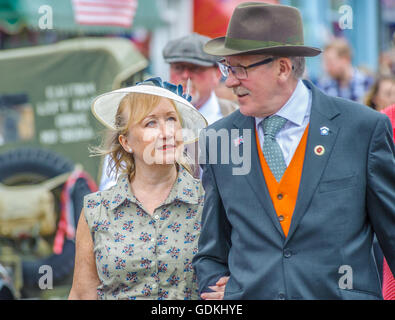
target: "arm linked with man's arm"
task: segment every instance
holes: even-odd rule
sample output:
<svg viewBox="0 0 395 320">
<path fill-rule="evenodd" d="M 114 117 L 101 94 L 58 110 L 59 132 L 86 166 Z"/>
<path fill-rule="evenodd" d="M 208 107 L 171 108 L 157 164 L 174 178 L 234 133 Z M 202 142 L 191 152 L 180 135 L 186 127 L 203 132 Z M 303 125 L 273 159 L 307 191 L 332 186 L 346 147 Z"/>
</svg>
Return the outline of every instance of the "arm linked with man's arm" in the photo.
<svg viewBox="0 0 395 320">
<path fill-rule="evenodd" d="M 229 275 L 228 264 L 228 256 L 231 245 L 231 227 L 226 215 L 211 166 L 208 164 L 203 166 L 203 174 L 202 181 L 205 192 L 205 201 L 202 216 L 202 226 L 199 241 L 199 250 L 193 260 L 193 265 L 196 271 L 199 288 L 199 294 L 213 291 L 208 287 L 214 285 L 222 276 Z"/>
</svg>

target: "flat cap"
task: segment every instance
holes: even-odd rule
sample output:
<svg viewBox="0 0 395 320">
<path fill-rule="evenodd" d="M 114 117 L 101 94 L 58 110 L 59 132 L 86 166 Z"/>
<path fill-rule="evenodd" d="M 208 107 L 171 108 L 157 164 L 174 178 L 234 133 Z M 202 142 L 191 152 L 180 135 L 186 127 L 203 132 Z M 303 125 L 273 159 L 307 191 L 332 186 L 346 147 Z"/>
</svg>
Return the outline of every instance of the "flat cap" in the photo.
<svg viewBox="0 0 395 320">
<path fill-rule="evenodd" d="M 196 33 L 192 33 L 192 34 L 176 39 L 169 41 L 164 48 L 162 52 L 165 62 L 170 63 L 181 62 L 185 62 L 194 64 L 202 66 L 214 66 L 219 60 L 219 58 L 204 52 L 203 48 L 207 41 L 211 40 L 210 38 Z"/>
</svg>

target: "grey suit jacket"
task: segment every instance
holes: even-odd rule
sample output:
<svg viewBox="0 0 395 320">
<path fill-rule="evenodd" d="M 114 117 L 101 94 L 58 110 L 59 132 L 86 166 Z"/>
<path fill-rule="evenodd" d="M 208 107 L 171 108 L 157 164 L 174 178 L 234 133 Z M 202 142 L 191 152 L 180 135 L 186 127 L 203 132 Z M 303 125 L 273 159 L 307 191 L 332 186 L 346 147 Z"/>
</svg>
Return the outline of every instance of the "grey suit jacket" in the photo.
<svg viewBox="0 0 395 320">
<path fill-rule="evenodd" d="M 241 164 L 210 164 L 208 158 L 212 152 L 207 143 L 204 147 L 203 184 L 206 193 L 199 244 L 199 251 L 192 261 L 197 274 L 200 292 L 206 292 L 222 275 L 231 275 L 225 289 L 225 299 L 382 299 L 381 290 L 377 268 L 372 252 L 372 240 L 375 232 L 392 271 L 395 275 L 395 154 L 390 121 L 386 116 L 361 105 L 342 99 L 327 96 L 308 81 L 303 81 L 312 91 L 312 109 L 305 157 L 297 201 L 288 235 L 285 237 L 270 197 L 259 162 L 254 131 L 254 118 L 244 116 L 238 111 L 208 127 L 210 129 L 231 131 L 238 130 L 243 135 L 243 129 L 251 130 L 251 169 L 247 175 L 233 175 L 233 170 Z M 226 146 L 218 137 L 216 154 L 219 158 L 224 148 L 237 148 L 238 155 L 243 156 L 247 141 L 235 143 L 231 138 Z M 318 145 L 325 147 L 325 153 L 319 156 L 313 150 Z M 329 127 L 329 135 L 321 135 L 321 127 Z M 208 143 L 208 129 L 201 139 Z"/>
</svg>

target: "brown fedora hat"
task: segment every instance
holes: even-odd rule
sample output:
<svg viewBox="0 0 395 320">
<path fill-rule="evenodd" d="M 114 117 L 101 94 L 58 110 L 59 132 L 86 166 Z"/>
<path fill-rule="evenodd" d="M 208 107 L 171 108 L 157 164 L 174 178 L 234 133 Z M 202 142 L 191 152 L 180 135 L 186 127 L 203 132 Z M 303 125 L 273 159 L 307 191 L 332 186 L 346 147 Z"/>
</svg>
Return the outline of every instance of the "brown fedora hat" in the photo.
<svg viewBox="0 0 395 320">
<path fill-rule="evenodd" d="M 226 36 L 213 39 L 209 41 L 205 44 L 204 51 L 211 55 L 220 56 L 227 56 L 245 54 L 268 54 L 282 56 L 315 56 L 323 52 L 318 48 L 304 46 L 303 27 L 302 18 L 299 10 L 293 7 L 281 5 L 275 5 L 259 2 L 246 2 L 236 6 L 229 23 Z"/>
</svg>

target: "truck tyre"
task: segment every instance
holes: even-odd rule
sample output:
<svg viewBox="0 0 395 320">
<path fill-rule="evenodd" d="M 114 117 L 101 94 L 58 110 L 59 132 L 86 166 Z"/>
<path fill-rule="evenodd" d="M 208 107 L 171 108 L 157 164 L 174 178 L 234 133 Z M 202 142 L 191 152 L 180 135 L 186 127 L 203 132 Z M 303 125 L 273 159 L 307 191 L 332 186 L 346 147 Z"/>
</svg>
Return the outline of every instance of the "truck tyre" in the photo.
<svg viewBox="0 0 395 320">
<path fill-rule="evenodd" d="M 13 186 L 19 185 L 36 184 L 45 180 L 70 171 L 74 170 L 74 163 L 67 159 L 61 155 L 49 150 L 38 148 L 27 147 L 15 149 L 4 153 L 0 155 L 0 182 L 6 185 Z M 53 254 L 33 261 L 29 260 L 22 260 L 23 280 L 23 291 L 31 289 L 38 289 L 39 278 L 43 276 L 39 272 L 39 268 L 44 265 L 48 265 L 52 267 L 53 277 L 53 284 L 63 284 L 65 279 L 71 276 L 74 268 L 75 246 L 74 240 L 65 239 L 63 249 L 61 254 Z M 73 202 L 74 212 L 74 219 L 77 224 L 83 204 L 83 199 L 85 195 L 92 192 L 89 187 L 85 179 L 78 179 L 71 197 Z M 58 209 L 60 206 L 60 197 L 55 195 Z M 60 219 L 58 215 L 57 221 Z"/>
</svg>

